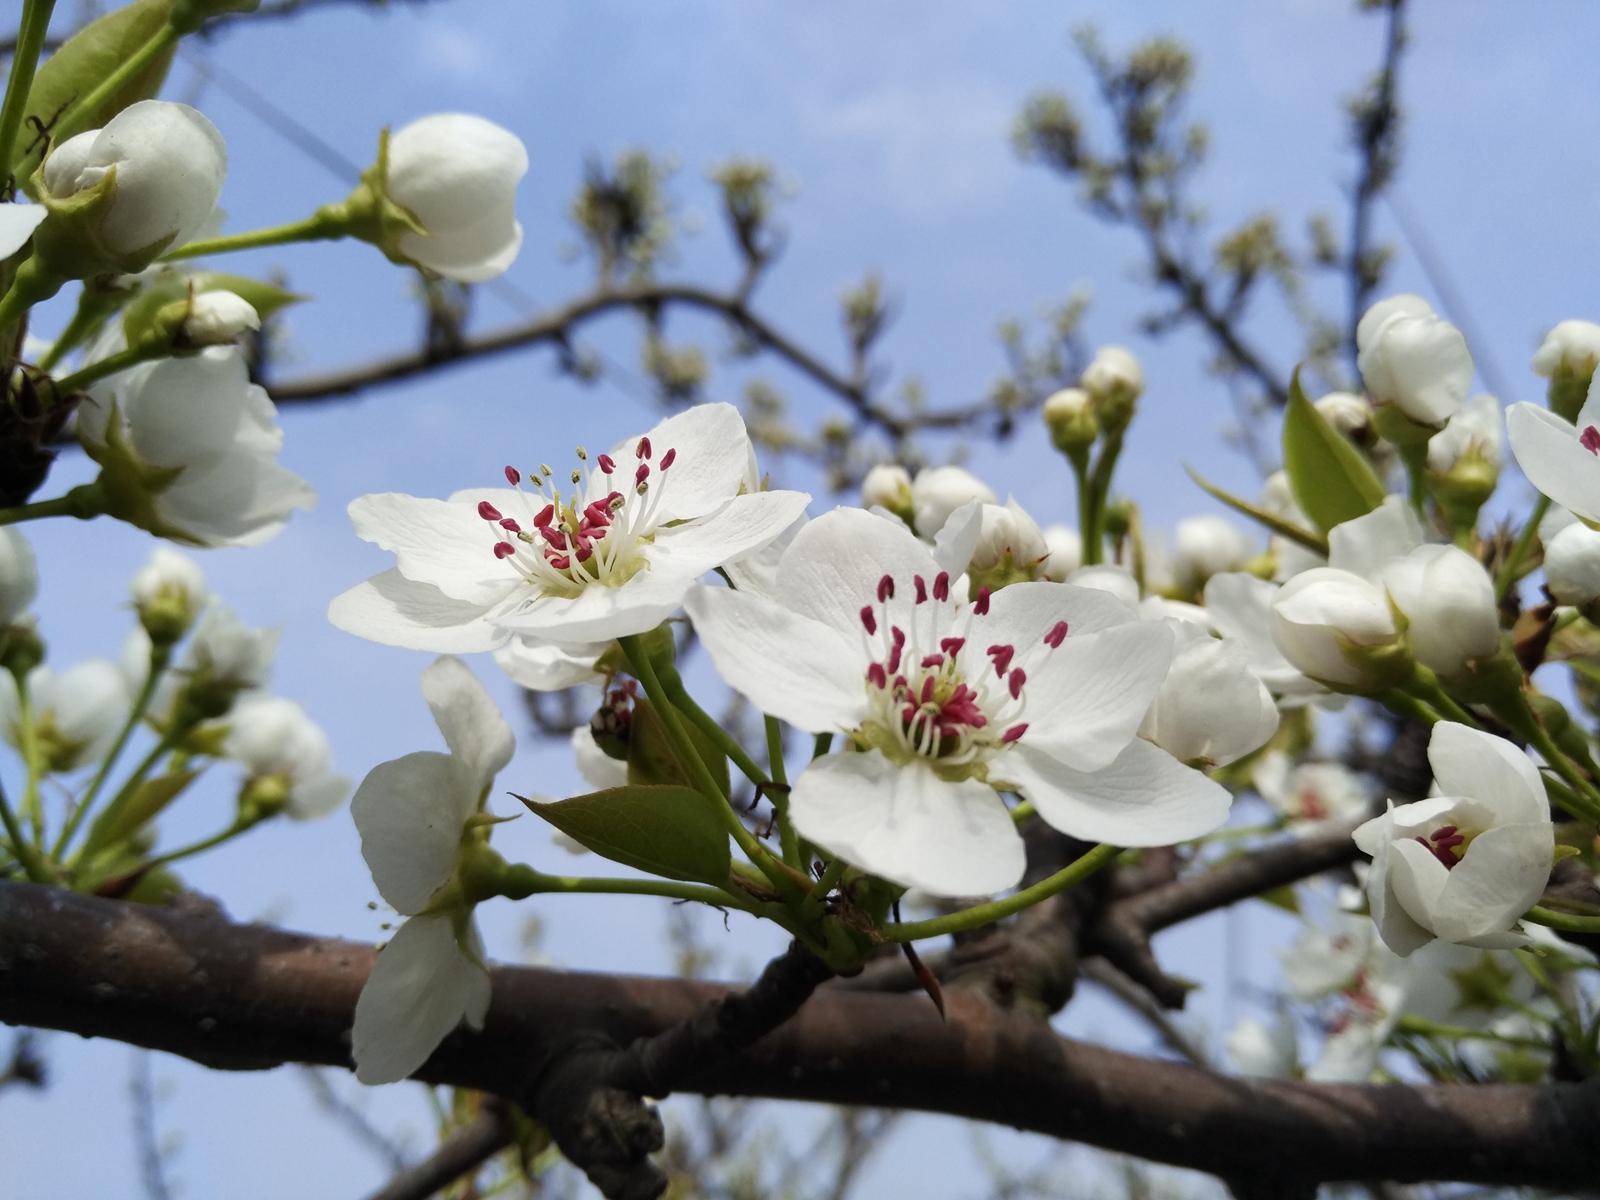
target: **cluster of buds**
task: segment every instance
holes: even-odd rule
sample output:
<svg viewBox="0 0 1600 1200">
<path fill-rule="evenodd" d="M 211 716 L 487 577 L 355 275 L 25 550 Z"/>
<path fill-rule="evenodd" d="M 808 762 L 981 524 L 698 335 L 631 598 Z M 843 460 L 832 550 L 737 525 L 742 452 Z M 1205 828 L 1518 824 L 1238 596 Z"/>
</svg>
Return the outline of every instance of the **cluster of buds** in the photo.
<svg viewBox="0 0 1600 1200">
<path fill-rule="evenodd" d="M 1142 368 L 1132 353 L 1119 346 L 1106 346 L 1099 350 L 1080 379 L 1079 386 L 1060 390 L 1047 399 L 1043 408 L 1043 416 L 1055 447 L 1074 460 L 1085 455 L 1102 433 L 1112 436 L 1122 433 L 1132 420 L 1136 402 L 1144 387 Z"/>
</svg>

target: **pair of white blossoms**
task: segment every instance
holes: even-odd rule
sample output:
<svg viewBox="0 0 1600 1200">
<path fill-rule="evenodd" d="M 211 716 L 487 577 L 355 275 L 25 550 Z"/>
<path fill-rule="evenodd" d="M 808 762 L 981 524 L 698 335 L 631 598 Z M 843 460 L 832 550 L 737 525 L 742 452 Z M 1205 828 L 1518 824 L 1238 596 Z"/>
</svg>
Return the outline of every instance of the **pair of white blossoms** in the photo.
<svg viewBox="0 0 1600 1200">
<path fill-rule="evenodd" d="M 865 871 L 941 896 L 988 894 L 1013 887 L 1024 873 L 1024 845 L 997 790 L 1019 792 L 1053 826 L 1078 838 L 1130 846 L 1170 844 L 1200 836 L 1227 820 L 1228 790 L 1136 734 L 1173 665 L 1175 634 L 1165 622 L 1142 620 L 1104 592 L 1051 582 L 1028 582 L 969 596 L 964 573 L 982 524 L 978 504 L 952 518 L 932 549 L 893 520 L 845 507 L 806 523 L 804 493 L 760 490 L 754 455 L 737 410 L 714 403 L 675 416 L 575 472 L 582 493 L 563 496 L 550 468 L 506 472 L 515 488 L 468 490 L 441 501 L 391 494 L 360 497 L 350 507 L 358 534 L 396 554 L 396 566 L 333 600 L 329 618 L 341 629 L 384 643 L 445 653 L 494 652 L 515 679 L 532 687 L 557 688 L 586 677 L 612 639 L 647 631 L 686 609 L 721 676 L 763 711 L 810 733 L 845 733 L 852 747 L 813 759 L 792 787 L 789 812 L 800 834 Z M 700 579 L 718 567 L 734 587 L 707 587 Z"/>
</svg>

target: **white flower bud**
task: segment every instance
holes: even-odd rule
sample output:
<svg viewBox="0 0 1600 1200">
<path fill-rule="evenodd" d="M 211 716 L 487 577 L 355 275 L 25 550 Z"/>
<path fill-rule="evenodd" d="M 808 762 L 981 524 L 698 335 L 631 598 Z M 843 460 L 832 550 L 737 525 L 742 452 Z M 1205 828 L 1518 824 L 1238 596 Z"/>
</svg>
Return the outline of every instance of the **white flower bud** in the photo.
<svg viewBox="0 0 1600 1200">
<path fill-rule="evenodd" d="M 192 559 L 165 546 L 156 546 L 150 559 L 133 577 L 130 587 L 141 623 L 152 637 L 170 643 L 182 637 L 207 599 L 203 572 Z"/>
<path fill-rule="evenodd" d="M 192 298 L 189 314 L 182 324 L 182 337 L 191 346 L 215 345 L 235 342 L 246 331 L 260 329 L 260 317 L 251 304 L 233 292 L 219 290 L 199 293 Z"/>
<path fill-rule="evenodd" d="M 1176 525 L 1172 569 L 1175 577 L 1181 582 L 1198 590 L 1213 575 L 1239 569 L 1257 552 L 1251 539 L 1221 516 L 1207 514 L 1184 519 Z"/>
<path fill-rule="evenodd" d="M 1547 335 L 1532 359 L 1532 369 L 1538 376 L 1550 378 L 1562 373 L 1580 379 L 1592 377 L 1600 360 L 1600 325 L 1589 321 L 1570 319 L 1559 322 Z"/>
<path fill-rule="evenodd" d="M 268 681 L 279 635 L 276 629 L 255 630 L 244 626 L 230 609 L 220 604 L 213 604 L 207 609 L 198 626 L 186 657 L 185 669 L 193 676 L 212 686 L 235 690 L 264 686 Z"/>
<path fill-rule="evenodd" d="M 1470 352 L 1460 330 L 1436 315 L 1427 303 L 1414 295 L 1400 295 L 1372 306 L 1358 324 L 1358 365 L 1369 393 L 1377 403 L 1395 406 L 1408 419 L 1421 426 L 1442 427 L 1465 399 L 1474 373 Z"/>
<path fill-rule="evenodd" d="M 1243 643 L 1234 639 L 1218 639 L 1185 622 L 1178 623 L 1191 633 L 1180 633 L 1179 645 L 1167 677 L 1141 724 L 1139 734 L 1185 763 L 1219 766 L 1235 761 L 1266 743 L 1278 729 L 1279 715 L 1271 695 L 1251 670 L 1249 653 Z"/>
<path fill-rule="evenodd" d="M 1373 416 L 1371 407 L 1365 398 L 1355 393 L 1335 390 L 1314 401 L 1314 406 L 1336 431 L 1348 437 L 1359 439 L 1365 436 L 1370 429 Z"/>
<path fill-rule="evenodd" d="M 897 514 L 910 511 L 912 506 L 912 482 L 910 474 L 902 465 L 890 463 L 880 463 L 869 470 L 863 480 L 861 490 L 863 508 L 882 507 Z"/>
<path fill-rule="evenodd" d="M 108 659 L 94 658 L 77 664 L 58 676 L 47 666 L 38 666 L 28 674 L 28 689 L 39 745 L 48 771 L 69 772 L 104 757 L 127 718 L 131 700 L 120 668 Z M 21 749 L 20 710 L 15 681 L 8 672 L 0 675 L 0 725 L 9 744 Z"/>
<path fill-rule="evenodd" d="M 1546 585 L 1557 603 L 1585 607 L 1600 597 L 1600 533 L 1574 520 L 1559 531 L 1546 545 L 1543 567 Z"/>
<path fill-rule="evenodd" d="M 27 611 L 37 595 L 38 585 L 37 567 L 32 549 L 22 532 L 15 526 L 2 526 L 0 530 L 0 625 L 12 624 Z"/>
<path fill-rule="evenodd" d="M 1057 448 L 1068 453 L 1083 451 L 1095 441 L 1099 434 L 1099 421 L 1095 414 L 1094 398 L 1084 388 L 1066 388 L 1058 391 L 1049 396 L 1042 407 L 1042 417 Z"/>
<path fill-rule="evenodd" d="M 1102 564 L 1082 567 L 1070 573 L 1066 582 L 1072 585 L 1103 591 L 1115 597 L 1131 610 L 1137 610 L 1140 602 L 1140 592 L 1138 584 L 1130 571 L 1123 567 L 1111 564 Z"/>
<path fill-rule="evenodd" d="M 247 767 L 252 780 L 280 775 L 287 784 L 284 811 L 295 820 L 313 819 L 328 814 L 342 802 L 351 790 L 351 780 L 331 771 L 332 755 L 327 737 L 296 702 L 276 697 L 252 697 L 242 700 L 231 713 L 224 748 L 226 755 Z"/>
<path fill-rule="evenodd" d="M 1041 573 L 1044 578 L 1056 582 L 1065 582 L 1070 574 L 1082 566 L 1082 542 L 1080 532 L 1067 526 L 1057 524 L 1045 528 L 1042 533 L 1048 554 L 1041 567 Z"/>
<path fill-rule="evenodd" d="M 1272 602 L 1273 637 L 1281 654 L 1298 670 L 1311 679 L 1355 688 L 1373 683 L 1372 672 L 1346 658 L 1345 647 L 1377 649 L 1394 644 L 1399 636 L 1385 592 L 1365 578 L 1348 571 L 1325 567 L 1304 571 L 1286 583 Z"/>
<path fill-rule="evenodd" d="M 1445 474 L 1475 451 L 1484 464 L 1497 473 L 1503 464 L 1502 415 L 1499 401 L 1491 395 L 1481 394 L 1470 398 L 1450 419 L 1445 429 L 1428 441 L 1427 466 L 1436 473 Z"/>
<path fill-rule="evenodd" d="M 1456 546 L 1423 545 L 1403 558 L 1390 560 L 1378 576 L 1393 600 L 1410 621 L 1409 634 L 1417 660 L 1448 680 L 1462 673 L 1469 662 L 1494 656 L 1501 643 L 1493 583 L 1479 561 Z"/>
<path fill-rule="evenodd" d="M 972 501 L 993 505 L 998 501 L 992 490 L 964 469 L 954 466 L 922 469 L 912 482 L 911 495 L 916 532 L 922 539 L 934 539 L 953 511 Z"/>
<path fill-rule="evenodd" d="M 1135 399 L 1142 393 L 1144 385 L 1141 365 L 1135 356 L 1123 347 L 1113 345 L 1100 348 L 1081 378 L 1081 387 L 1097 400 L 1118 393 L 1125 394 L 1129 400 Z"/>
<path fill-rule="evenodd" d="M 222 135 L 206 117 L 188 105 L 147 99 L 127 107 L 101 129 L 82 132 L 56 147 L 44 164 L 44 186 L 49 196 L 60 201 L 99 184 L 114 169 L 116 190 L 95 231 L 102 250 L 115 261 L 177 248 L 199 233 L 217 204 L 227 170 L 227 151 Z"/>
<path fill-rule="evenodd" d="M 515 217 L 516 186 L 528 169 L 527 149 L 514 134 L 479 116 L 456 113 L 429 115 L 402 128 L 390 138 L 386 190 L 390 199 L 410 212 L 427 231 L 427 237 L 408 230 L 399 237 L 399 250 L 413 262 L 452 280 L 478 283 L 498 276 L 510 266 L 521 247 L 523 232 Z"/>
<path fill-rule="evenodd" d="M 1011 498 L 1006 505 L 984 504 L 980 508 L 981 522 L 979 535 L 969 566 L 976 571 L 986 571 L 1004 564 L 1008 555 L 1013 566 L 1025 570 L 1044 559 L 1049 551 L 1041 531 L 1032 518 Z"/>
</svg>

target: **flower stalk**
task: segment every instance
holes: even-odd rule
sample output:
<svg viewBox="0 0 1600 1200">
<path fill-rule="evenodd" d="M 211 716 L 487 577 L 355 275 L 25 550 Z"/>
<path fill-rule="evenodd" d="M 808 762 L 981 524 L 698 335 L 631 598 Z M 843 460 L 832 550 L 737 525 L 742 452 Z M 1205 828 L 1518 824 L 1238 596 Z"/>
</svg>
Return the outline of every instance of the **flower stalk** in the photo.
<svg viewBox="0 0 1600 1200">
<path fill-rule="evenodd" d="M 15 187 L 9 177 L 16 139 L 26 112 L 27 102 L 54 8 L 55 0 L 24 0 L 22 17 L 15 48 L 12 54 L 4 100 L 0 104 L 0 178 L 7 186 Z"/>
</svg>

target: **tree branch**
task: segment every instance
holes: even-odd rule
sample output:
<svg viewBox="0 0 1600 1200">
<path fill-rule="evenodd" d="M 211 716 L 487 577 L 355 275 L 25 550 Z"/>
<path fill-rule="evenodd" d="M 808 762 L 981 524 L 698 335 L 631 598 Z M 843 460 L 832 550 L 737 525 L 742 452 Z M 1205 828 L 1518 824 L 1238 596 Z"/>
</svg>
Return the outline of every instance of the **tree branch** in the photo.
<svg viewBox="0 0 1600 1200">
<path fill-rule="evenodd" d="M 500 1102 L 491 1102 L 475 1120 L 452 1133 L 427 1160 L 398 1172 L 389 1182 L 369 1196 L 367 1200 L 427 1200 L 451 1182 L 474 1170 L 511 1142 L 512 1128 Z"/>
<path fill-rule="evenodd" d="M 1573 1189 L 1590 1185 L 1600 1167 L 1600 1085 L 1354 1086 L 1239 1080 L 1058 1038 L 1044 1022 L 954 993 L 947 1024 L 922 997 L 864 995 L 826 989 L 774 1033 L 708 1070 L 688 1086 L 698 1092 L 920 1109 L 1004 1124 L 1221 1175 L 1240 1195 L 1310 1195 L 1316 1181 L 1382 1178 L 1403 1182 L 1444 1179 Z M 376 956 L 371 947 L 93 898 L 26 884 L 0 883 L 0 1020 L 108 1037 L 175 1053 L 218 1068 L 261 1069 L 292 1061 L 349 1067 L 348 1032 L 356 999 Z M 529 1064 L 545 1063 L 583 1037 L 624 1045 L 668 1030 L 730 990 L 714 984 L 498 967 L 484 1031 L 451 1035 L 417 1077 L 515 1097 L 527 1084 Z"/>
</svg>

